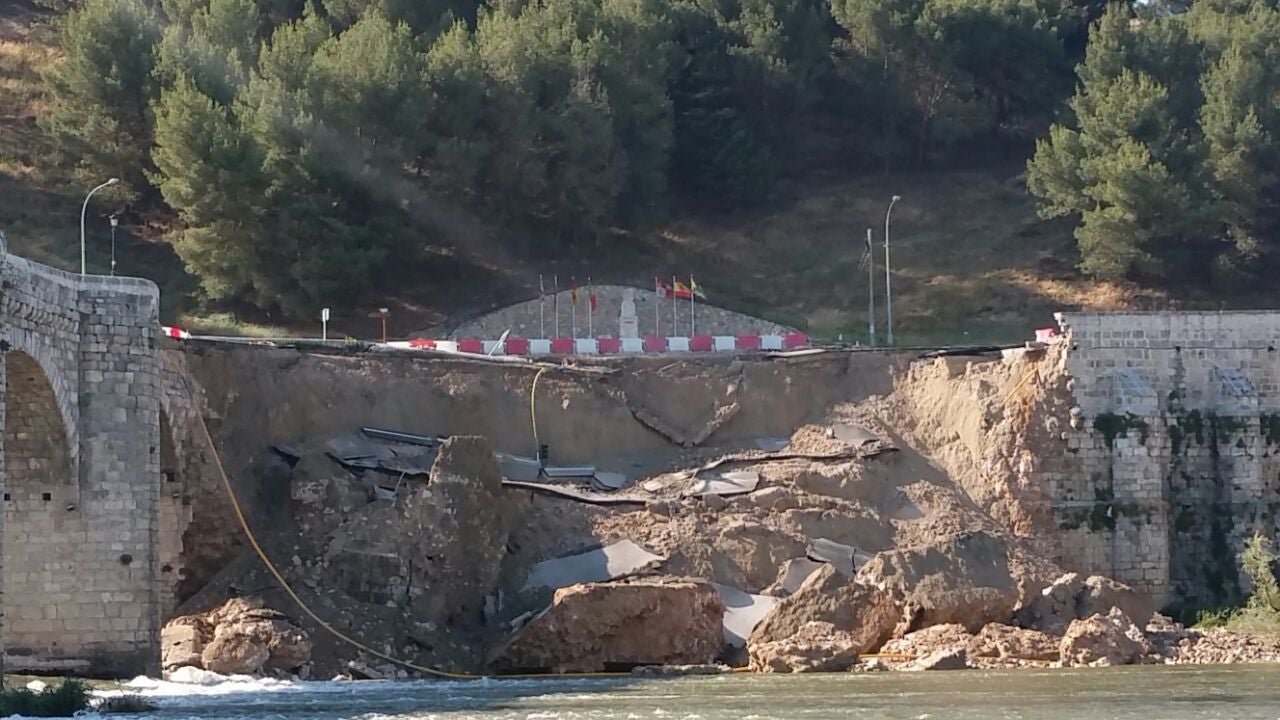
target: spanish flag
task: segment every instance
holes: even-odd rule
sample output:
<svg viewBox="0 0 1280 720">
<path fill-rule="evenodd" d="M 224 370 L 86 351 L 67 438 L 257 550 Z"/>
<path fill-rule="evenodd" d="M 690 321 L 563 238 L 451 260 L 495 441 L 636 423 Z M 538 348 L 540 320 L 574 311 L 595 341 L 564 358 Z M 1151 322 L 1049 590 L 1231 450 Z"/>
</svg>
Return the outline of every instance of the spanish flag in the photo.
<svg viewBox="0 0 1280 720">
<path fill-rule="evenodd" d="M 706 295 L 700 286 L 696 282 L 691 274 L 690 279 L 689 287 L 693 295 L 704 300 L 706 299 Z"/>
<path fill-rule="evenodd" d="M 674 295 L 676 298 L 685 299 L 691 298 L 693 294 L 688 285 L 677 279 L 674 282 Z"/>
</svg>

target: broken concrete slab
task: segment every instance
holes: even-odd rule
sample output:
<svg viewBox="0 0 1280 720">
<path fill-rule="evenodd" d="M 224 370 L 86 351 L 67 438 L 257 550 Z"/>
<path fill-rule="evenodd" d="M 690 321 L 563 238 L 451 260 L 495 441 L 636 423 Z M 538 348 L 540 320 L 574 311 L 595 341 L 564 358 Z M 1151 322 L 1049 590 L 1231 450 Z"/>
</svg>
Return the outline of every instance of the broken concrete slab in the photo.
<svg viewBox="0 0 1280 720">
<path fill-rule="evenodd" d="M 593 479 L 593 484 L 603 490 L 618 490 L 626 486 L 629 478 L 624 474 L 620 473 L 597 470 Z"/>
<path fill-rule="evenodd" d="M 375 439 L 431 447 L 437 447 L 448 438 L 437 436 L 431 436 L 408 433 L 380 428 L 362 427 L 361 431 L 365 436 Z"/>
<path fill-rule="evenodd" d="M 504 487 L 528 490 L 553 495 L 567 499 L 595 505 L 623 505 L 628 504 L 645 505 L 651 498 L 613 492 L 598 492 L 573 485 L 503 480 Z"/>
<path fill-rule="evenodd" d="M 781 438 L 765 437 L 755 439 L 754 443 L 757 448 L 766 452 L 780 452 L 790 445 L 790 438 Z"/>
<path fill-rule="evenodd" d="M 729 496 L 750 493 L 756 489 L 760 480 L 760 473 L 753 471 L 730 471 L 702 478 L 694 477 L 684 495 L 697 497 L 710 495 Z"/>
<path fill-rule="evenodd" d="M 834 438 L 846 444 L 856 448 L 881 439 L 876 434 L 861 426 L 852 424 L 838 424 L 832 426 L 831 431 Z"/>
<path fill-rule="evenodd" d="M 503 453 L 495 453 L 503 476 L 507 480 L 530 482 L 538 480 L 541 474 L 541 465 L 536 459 Z"/>
<path fill-rule="evenodd" d="M 350 434 L 332 437 L 325 444 L 326 452 L 332 457 L 340 462 L 345 463 L 356 460 L 374 460 L 391 456 L 390 450 L 384 446 L 374 443 L 359 435 Z"/>
<path fill-rule="evenodd" d="M 713 583 L 725 604 L 724 624 L 724 637 L 726 644 L 735 647 L 744 647 L 747 639 L 763 618 L 769 614 L 780 599 L 772 596 L 751 594 L 739 589 L 724 585 Z"/>
<path fill-rule="evenodd" d="M 862 551 L 856 547 L 825 538 L 814 538 L 811 542 L 808 552 L 808 558 L 821 562 L 831 564 L 840 572 L 845 575 L 853 575 L 858 569 L 872 558 L 871 554 Z"/>
<path fill-rule="evenodd" d="M 590 478 L 594 476 L 597 469 L 593 466 L 547 466 L 543 468 L 543 474 L 549 478 Z"/>
<path fill-rule="evenodd" d="M 783 566 L 779 575 L 778 585 L 782 591 L 788 595 L 795 593 L 807 578 L 828 563 L 804 557 L 788 560 Z"/>
<path fill-rule="evenodd" d="M 564 588 L 574 584 L 600 582 L 622 578 L 652 567 L 664 561 L 665 557 L 654 554 L 630 540 L 622 540 L 604 547 L 569 556 L 542 561 L 533 566 L 522 589 L 527 590 L 539 587 L 554 589 Z"/>
</svg>

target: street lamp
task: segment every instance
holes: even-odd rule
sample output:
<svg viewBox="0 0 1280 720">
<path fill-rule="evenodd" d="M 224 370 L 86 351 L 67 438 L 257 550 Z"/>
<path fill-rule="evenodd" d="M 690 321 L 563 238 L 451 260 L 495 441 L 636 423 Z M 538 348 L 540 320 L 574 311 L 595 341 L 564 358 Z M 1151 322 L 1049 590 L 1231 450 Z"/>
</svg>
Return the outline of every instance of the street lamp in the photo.
<svg viewBox="0 0 1280 720">
<path fill-rule="evenodd" d="M 109 218 L 111 229 L 111 255 L 110 272 L 111 276 L 116 276 L 116 232 L 119 220 L 118 215 L 112 214 Z"/>
<path fill-rule="evenodd" d="M 85 250 L 86 246 L 85 237 L 85 217 L 89 200 L 95 193 L 104 188 L 119 183 L 118 178 L 110 178 L 110 179 L 94 188 L 86 195 L 82 208 L 81 219 L 81 231 L 80 236 L 81 244 L 81 275 L 86 275 L 86 257 Z"/>
<path fill-rule="evenodd" d="M 386 344 L 388 339 L 387 334 L 387 318 L 389 314 L 389 308 L 383 307 L 374 312 L 369 313 L 369 318 L 381 318 L 382 338 L 382 344 Z"/>
<path fill-rule="evenodd" d="M 893 207 L 902 198 L 894 194 L 887 209 L 885 223 L 885 266 L 886 288 L 886 319 L 887 345 L 892 347 L 894 343 L 893 336 L 893 324 L 890 267 L 890 218 Z"/>
</svg>

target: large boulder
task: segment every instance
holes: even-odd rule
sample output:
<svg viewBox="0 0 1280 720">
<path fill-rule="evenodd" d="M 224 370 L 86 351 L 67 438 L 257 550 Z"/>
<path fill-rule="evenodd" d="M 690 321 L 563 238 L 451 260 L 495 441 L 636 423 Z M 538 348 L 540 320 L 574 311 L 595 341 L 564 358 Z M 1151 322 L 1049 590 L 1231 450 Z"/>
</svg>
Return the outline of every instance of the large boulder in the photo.
<svg viewBox="0 0 1280 720">
<path fill-rule="evenodd" d="M 986 626 L 979 632 L 970 645 L 973 656 L 1030 661 L 1051 661 L 1059 659 L 1059 640 L 1040 631 L 1003 624 L 991 624 Z"/>
<path fill-rule="evenodd" d="M 808 577 L 795 593 L 779 602 L 774 608 L 754 629 L 748 641 L 749 646 L 783 641 L 797 635 L 810 623 L 815 621 L 829 623 L 836 630 L 852 635 L 856 652 L 871 652 L 879 648 L 891 635 L 900 617 L 900 611 L 887 593 L 877 587 L 856 581 L 842 574 L 830 565 L 825 565 Z"/>
<path fill-rule="evenodd" d="M 601 671 L 605 669 L 645 665 L 705 665 L 714 661 L 724 646 L 723 616 L 726 608 L 712 584 L 695 580 L 635 580 L 619 582 L 579 584 L 557 590 L 550 607 L 532 619 L 491 655 L 491 665 L 498 671 L 548 671 L 557 673 Z"/>
<path fill-rule="evenodd" d="M 975 633 L 990 622 L 1005 622 L 1013 615 L 1020 598 L 1019 586 L 1011 572 L 1008 543 L 985 532 L 975 531 L 957 535 L 932 543 L 879 553 L 858 571 L 858 578 L 864 582 L 887 588 L 906 609 L 904 632 L 941 624 L 958 623 Z"/>
<path fill-rule="evenodd" d="M 1063 665 L 1111 666 L 1139 663 L 1153 650 L 1140 629 L 1119 608 L 1113 607 L 1106 615 L 1096 614 L 1086 619 L 1073 621 L 1062 638 L 1060 645 L 1060 659 Z"/>
<path fill-rule="evenodd" d="M 213 628 L 200 616 L 183 616 L 168 623 L 161 629 L 161 638 L 162 668 L 166 671 L 184 666 L 202 667 L 202 653 L 205 647 L 213 638 Z"/>
<path fill-rule="evenodd" d="M 1021 626 L 1038 630 L 1051 635 L 1062 635 L 1073 622 L 1097 615 L 1105 615 L 1117 607 L 1139 627 L 1145 627 L 1155 613 L 1150 598 L 1121 583 L 1099 575 L 1083 577 L 1077 573 L 1065 573 L 1057 579 L 1017 613 L 1015 623 Z"/>
<path fill-rule="evenodd" d="M 757 672 L 845 672 L 858 663 L 858 640 L 853 634 L 836 629 L 830 622 L 808 622 L 795 634 L 783 640 L 754 643 L 748 646 L 750 670 Z"/>
<path fill-rule="evenodd" d="M 201 655 L 201 664 L 204 669 L 224 675 L 251 675 L 261 671 L 270 657 L 270 653 L 265 644 L 253 635 L 237 634 L 216 635 L 204 648 Z"/>
<path fill-rule="evenodd" d="M 281 613 L 263 606 L 258 600 L 246 598 L 234 598 L 204 614 L 179 617 L 170 621 L 162 630 L 162 665 L 169 672 L 185 665 L 223 674 L 256 674 L 265 670 L 294 671 L 311 660 L 312 643 L 306 632 Z"/>
</svg>

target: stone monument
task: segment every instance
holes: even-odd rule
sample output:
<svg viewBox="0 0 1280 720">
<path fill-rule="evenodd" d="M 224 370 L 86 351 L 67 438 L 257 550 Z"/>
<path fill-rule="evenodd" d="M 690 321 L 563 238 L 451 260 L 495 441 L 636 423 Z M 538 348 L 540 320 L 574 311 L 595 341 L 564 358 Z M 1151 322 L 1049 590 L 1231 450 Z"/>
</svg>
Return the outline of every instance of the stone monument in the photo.
<svg viewBox="0 0 1280 720">
<path fill-rule="evenodd" d="M 635 289 L 627 288 L 623 290 L 619 320 L 619 338 L 635 338 L 639 337 L 638 319 L 636 314 L 635 299 Z"/>
</svg>

